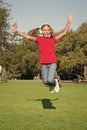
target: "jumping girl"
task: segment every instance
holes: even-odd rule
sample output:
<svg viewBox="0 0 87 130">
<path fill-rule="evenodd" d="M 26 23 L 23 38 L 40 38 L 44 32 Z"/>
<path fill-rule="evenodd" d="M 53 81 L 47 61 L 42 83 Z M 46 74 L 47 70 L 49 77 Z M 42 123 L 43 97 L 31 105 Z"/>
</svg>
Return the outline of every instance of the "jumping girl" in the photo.
<svg viewBox="0 0 87 130">
<path fill-rule="evenodd" d="M 55 75 L 57 66 L 57 60 L 54 48 L 55 48 L 55 45 L 56 41 L 60 39 L 66 35 L 69 29 L 70 25 L 72 21 L 72 15 L 68 16 L 68 19 L 66 25 L 64 29 L 61 33 L 55 35 L 54 31 L 53 30 L 49 24 L 43 24 L 40 29 L 41 29 L 41 35 L 36 36 L 32 36 L 28 34 L 26 34 L 22 32 L 21 32 L 14 27 L 15 26 L 10 25 L 9 27 L 13 33 L 15 33 L 29 40 L 35 41 L 37 44 L 39 49 L 40 59 L 40 63 L 42 67 L 42 77 L 43 83 L 47 86 L 49 86 L 50 93 L 53 93 L 55 90 L 55 92 L 59 92 L 59 84 L 57 79 L 55 79 Z"/>
</svg>

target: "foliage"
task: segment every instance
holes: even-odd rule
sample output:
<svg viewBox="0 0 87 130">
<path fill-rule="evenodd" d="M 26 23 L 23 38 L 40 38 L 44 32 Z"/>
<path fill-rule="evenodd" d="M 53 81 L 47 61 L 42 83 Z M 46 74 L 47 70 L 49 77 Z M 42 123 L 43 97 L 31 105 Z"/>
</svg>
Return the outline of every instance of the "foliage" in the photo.
<svg viewBox="0 0 87 130">
<path fill-rule="evenodd" d="M 57 42 L 56 49 L 56 53 L 59 61 L 58 66 L 58 70 L 57 70 L 61 77 L 61 79 L 70 79 L 75 78 L 78 74 L 83 76 L 84 74 L 84 65 L 87 65 L 87 48 L 86 50 L 87 46 L 87 23 L 85 23 L 81 25 L 78 30 L 77 30 L 73 32 L 72 30 L 70 31 L 69 32 L 63 39 Z"/>
</svg>

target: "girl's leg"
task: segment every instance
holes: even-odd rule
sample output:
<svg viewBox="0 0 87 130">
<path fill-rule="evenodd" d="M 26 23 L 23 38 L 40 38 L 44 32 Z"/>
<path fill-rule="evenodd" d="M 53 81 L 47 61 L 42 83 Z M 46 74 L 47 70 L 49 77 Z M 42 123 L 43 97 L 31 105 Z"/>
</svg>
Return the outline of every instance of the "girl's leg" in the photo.
<svg viewBox="0 0 87 130">
<path fill-rule="evenodd" d="M 55 86 L 56 84 L 55 77 L 57 65 L 57 63 L 53 63 L 49 65 L 49 72 L 48 77 L 48 81 L 50 85 Z"/>
<path fill-rule="evenodd" d="M 57 79 L 55 79 L 56 69 L 57 65 L 58 64 L 54 63 L 50 65 L 48 78 L 48 82 L 49 82 L 51 86 L 49 87 L 50 93 L 53 93 L 55 90 L 55 92 L 59 92 L 59 85 Z M 52 86 L 53 86 L 53 87 L 52 88 Z"/>
<path fill-rule="evenodd" d="M 50 84 L 48 82 L 48 75 L 49 69 L 48 64 L 42 64 L 42 79 L 44 84 L 46 85 Z"/>
<path fill-rule="evenodd" d="M 56 83 L 54 78 L 55 78 L 56 69 L 57 65 L 56 63 L 51 63 L 53 64 L 42 64 L 42 75 L 43 83 L 47 85 L 55 86 Z"/>
</svg>

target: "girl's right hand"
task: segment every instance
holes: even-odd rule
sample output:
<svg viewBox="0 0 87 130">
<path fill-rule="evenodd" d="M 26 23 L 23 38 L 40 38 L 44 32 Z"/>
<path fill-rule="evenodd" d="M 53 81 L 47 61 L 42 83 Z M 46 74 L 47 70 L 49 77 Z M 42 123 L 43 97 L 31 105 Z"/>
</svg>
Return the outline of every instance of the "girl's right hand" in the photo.
<svg viewBox="0 0 87 130">
<path fill-rule="evenodd" d="M 13 25 L 9 25 L 9 27 L 14 34 L 15 32 L 16 34 L 17 30 Z"/>
</svg>

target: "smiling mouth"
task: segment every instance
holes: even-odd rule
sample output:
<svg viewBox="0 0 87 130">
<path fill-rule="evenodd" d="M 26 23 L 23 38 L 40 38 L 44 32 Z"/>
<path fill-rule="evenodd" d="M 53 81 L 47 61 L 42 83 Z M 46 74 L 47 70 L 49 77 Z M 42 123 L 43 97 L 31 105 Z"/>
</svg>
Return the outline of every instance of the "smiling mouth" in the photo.
<svg viewBox="0 0 87 130">
<path fill-rule="evenodd" d="M 43 36 L 47 37 L 51 37 L 51 35 L 50 34 L 46 34 Z"/>
</svg>

